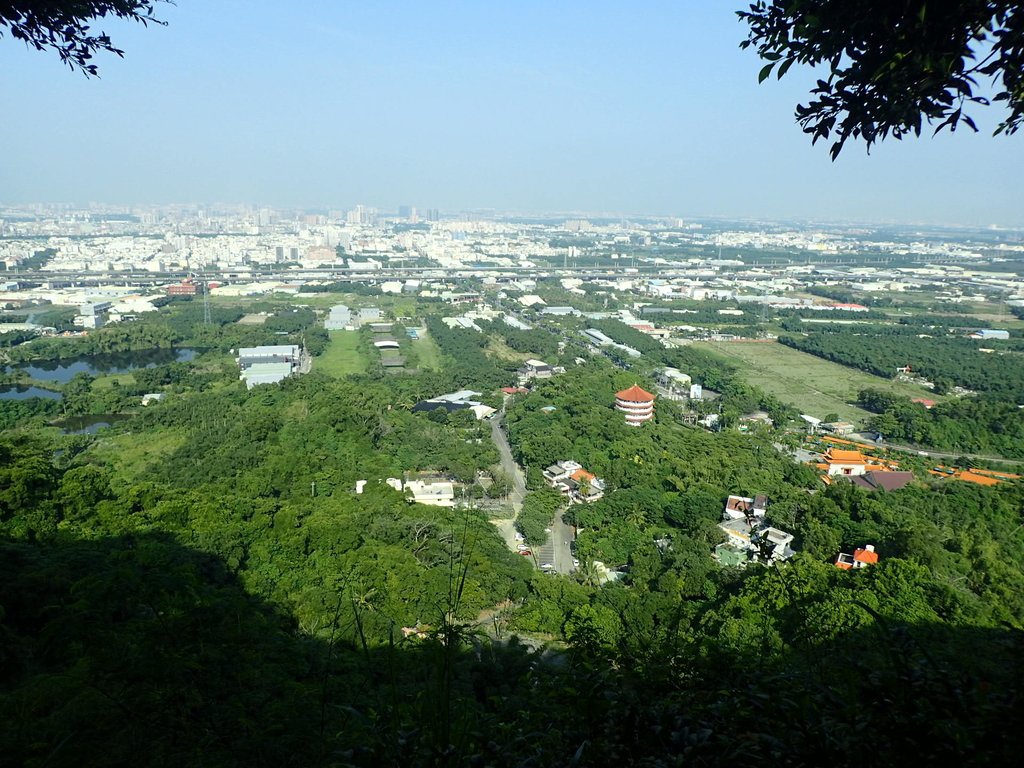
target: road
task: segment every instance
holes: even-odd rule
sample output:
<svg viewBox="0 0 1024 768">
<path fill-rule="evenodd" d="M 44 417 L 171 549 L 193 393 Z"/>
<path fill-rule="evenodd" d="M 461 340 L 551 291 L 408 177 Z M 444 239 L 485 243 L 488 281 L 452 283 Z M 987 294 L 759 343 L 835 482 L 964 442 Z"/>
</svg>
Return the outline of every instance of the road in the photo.
<svg viewBox="0 0 1024 768">
<path fill-rule="evenodd" d="M 864 436 L 863 434 L 855 433 L 844 438 L 868 446 L 875 446 L 933 458 L 950 459 L 956 459 L 964 457 L 974 460 L 979 460 L 1012 465 L 1020 465 L 1024 462 L 1018 459 L 1013 459 L 960 452 L 956 453 L 943 452 L 883 441 L 879 442 Z"/>
<path fill-rule="evenodd" d="M 492 440 L 499 452 L 501 469 L 512 483 L 512 491 L 510 495 L 514 510 L 517 516 L 527 492 L 524 473 L 516 463 L 512 455 L 508 441 L 503 427 L 504 411 L 504 407 L 490 419 Z"/>
<path fill-rule="evenodd" d="M 513 458 L 506 434 L 503 428 L 504 408 L 490 419 L 492 440 L 499 453 L 501 469 L 512 481 L 512 490 L 509 497 L 512 504 L 514 515 L 512 519 L 493 521 L 511 550 L 516 551 L 514 520 L 520 511 L 527 492 L 524 473 Z M 534 561 L 537 566 L 550 562 L 558 574 L 570 574 L 573 569 L 573 560 L 569 545 L 573 538 L 573 528 L 563 521 L 560 511 L 552 522 L 551 532 L 545 545 L 534 549 Z"/>
</svg>

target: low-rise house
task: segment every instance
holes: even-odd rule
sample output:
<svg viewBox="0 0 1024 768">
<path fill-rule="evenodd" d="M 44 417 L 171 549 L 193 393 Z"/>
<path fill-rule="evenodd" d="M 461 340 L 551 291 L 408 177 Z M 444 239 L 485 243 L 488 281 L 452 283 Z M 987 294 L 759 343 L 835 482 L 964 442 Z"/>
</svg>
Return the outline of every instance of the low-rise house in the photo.
<svg viewBox="0 0 1024 768">
<path fill-rule="evenodd" d="M 543 472 L 543 476 L 550 486 L 568 497 L 570 503 L 589 503 L 598 500 L 603 497 L 606 486 L 605 481 L 584 469 L 581 465 L 573 461 L 561 461 L 546 468 Z"/>
<path fill-rule="evenodd" d="M 519 383 L 524 384 L 530 380 L 535 378 L 542 379 L 551 378 L 556 372 L 564 372 L 564 369 L 557 369 L 538 359 L 530 359 L 525 361 L 522 367 L 517 371 Z"/>
<path fill-rule="evenodd" d="M 767 563 L 787 560 L 795 554 L 791 546 L 794 536 L 787 532 L 769 525 L 765 517 L 768 500 L 763 494 L 752 497 L 730 496 L 727 500 L 722 520 L 717 527 L 727 536 L 727 541 L 715 548 L 715 558 L 720 564 L 728 566 L 742 566 L 749 562 Z"/>
<path fill-rule="evenodd" d="M 859 569 L 873 564 L 877 564 L 879 560 L 879 556 L 875 550 L 874 545 L 868 544 L 865 547 L 856 549 L 852 555 L 840 552 L 837 557 L 835 563 L 835 567 L 845 570 Z"/>
<path fill-rule="evenodd" d="M 767 497 L 763 495 L 758 495 L 754 497 L 743 497 L 735 495 L 730 495 L 727 500 L 723 515 L 723 519 L 742 519 L 750 517 L 764 517 L 767 506 Z"/>
<path fill-rule="evenodd" d="M 689 375 L 675 368 L 667 367 L 662 370 L 658 377 L 658 383 L 662 385 L 671 395 L 675 395 L 681 397 L 688 397 L 692 379 Z"/>
<path fill-rule="evenodd" d="M 413 502 L 432 506 L 455 507 L 455 498 L 454 483 L 447 481 L 428 482 L 417 480 L 410 480 L 405 483 L 405 490 L 407 494 L 411 494 Z"/>
<path fill-rule="evenodd" d="M 159 402 L 164 399 L 164 393 L 148 393 L 143 395 L 141 402 L 142 406 L 147 406 L 151 404 Z"/>
</svg>

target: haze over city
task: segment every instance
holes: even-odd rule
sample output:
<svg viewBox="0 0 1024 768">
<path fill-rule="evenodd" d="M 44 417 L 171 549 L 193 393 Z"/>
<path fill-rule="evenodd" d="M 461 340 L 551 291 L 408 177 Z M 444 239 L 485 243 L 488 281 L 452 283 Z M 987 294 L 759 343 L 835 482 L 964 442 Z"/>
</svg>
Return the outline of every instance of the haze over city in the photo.
<svg viewBox="0 0 1024 768">
<path fill-rule="evenodd" d="M 1024 225 L 1019 178 L 1024 177 L 1024 152 L 1019 138 L 990 137 L 998 116 L 981 107 L 971 111 L 981 131 L 881 143 L 869 154 L 852 142 L 834 164 L 823 144 L 813 147 L 793 119 L 793 105 L 806 100 L 815 73 L 794 68 L 783 80 L 756 84 L 761 61 L 737 46 L 746 34 L 729 4 L 651 2 L 635 8 L 609 3 L 569 3 L 557 8 L 535 2 L 496 7 L 467 3 L 352 3 L 184 2 L 158 10 L 167 27 L 102 22 L 126 57 L 99 56 L 101 79 L 87 80 L 52 57 L 8 41 L 0 48 L 0 94 L 8 108 L 0 126 L 0 202 L 48 201 L 149 203 L 226 201 L 315 208 L 344 207 L 361 203 L 389 210 L 403 204 L 442 209 L 491 208 L 502 210 L 888 221 L 1007 226 Z"/>
</svg>

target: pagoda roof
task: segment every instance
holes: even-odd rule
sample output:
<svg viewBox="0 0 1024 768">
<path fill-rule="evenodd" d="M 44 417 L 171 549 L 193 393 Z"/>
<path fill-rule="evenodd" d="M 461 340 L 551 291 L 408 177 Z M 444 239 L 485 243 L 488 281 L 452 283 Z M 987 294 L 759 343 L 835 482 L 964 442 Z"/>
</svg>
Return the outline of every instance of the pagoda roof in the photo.
<svg viewBox="0 0 1024 768">
<path fill-rule="evenodd" d="M 829 448 L 825 456 L 825 460 L 830 463 L 835 463 L 866 464 L 867 460 L 861 452 L 856 450 L 846 450 L 833 448 Z"/>
<path fill-rule="evenodd" d="M 629 402 L 652 402 L 656 399 L 654 395 L 644 390 L 637 385 L 633 386 L 625 390 L 620 391 L 615 394 L 617 399 Z"/>
</svg>

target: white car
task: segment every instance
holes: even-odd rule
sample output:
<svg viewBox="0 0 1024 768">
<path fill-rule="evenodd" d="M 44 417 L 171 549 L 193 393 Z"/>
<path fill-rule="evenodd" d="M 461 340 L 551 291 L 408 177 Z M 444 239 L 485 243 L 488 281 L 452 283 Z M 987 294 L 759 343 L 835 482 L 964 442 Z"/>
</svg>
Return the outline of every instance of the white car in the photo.
<svg viewBox="0 0 1024 768">
<path fill-rule="evenodd" d="M 554 570 L 555 566 L 551 563 L 544 563 L 540 566 L 542 570 Z"/>
<path fill-rule="evenodd" d="M 527 545 L 523 544 L 517 544 L 517 550 L 519 551 L 523 551 L 528 549 L 529 548 Z"/>
</svg>

